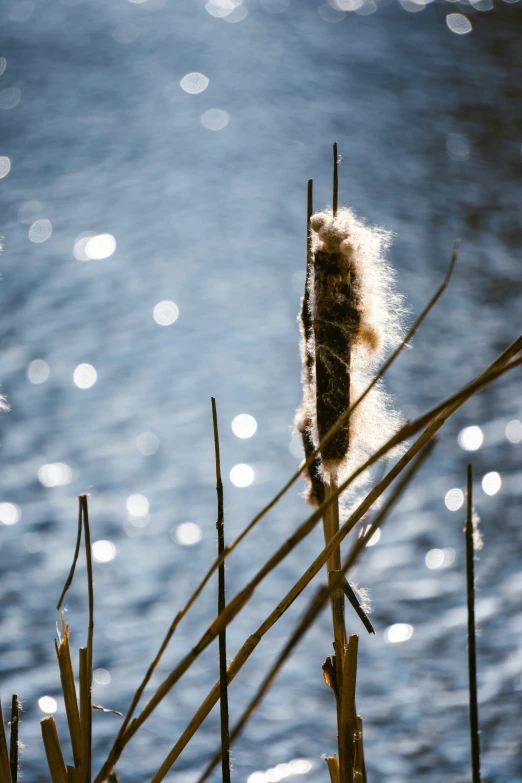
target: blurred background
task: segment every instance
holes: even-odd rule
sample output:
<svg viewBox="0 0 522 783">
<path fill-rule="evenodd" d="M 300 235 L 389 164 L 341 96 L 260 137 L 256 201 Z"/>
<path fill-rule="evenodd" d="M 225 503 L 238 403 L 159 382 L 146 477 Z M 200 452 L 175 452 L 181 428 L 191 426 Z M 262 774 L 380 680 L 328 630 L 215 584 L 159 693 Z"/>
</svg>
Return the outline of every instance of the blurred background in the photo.
<svg viewBox="0 0 522 783">
<path fill-rule="evenodd" d="M 0 90 L 0 229 L 5 245 L 0 261 L 0 382 L 12 409 L 0 416 L 0 670 L 4 705 L 16 691 L 23 701 L 24 780 L 48 781 L 38 721 L 53 712 L 65 739 L 65 718 L 54 651 L 55 605 L 72 560 L 79 492 L 89 492 L 96 585 L 94 701 L 123 711 L 172 619 L 216 555 L 214 468 L 210 396 L 217 397 L 225 488 L 227 538 L 231 541 L 295 470 L 302 455 L 291 426 L 300 397 L 297 314 L 304 283 L 306 180 L 313 177 L 316 209 L 331 202 L 331 143 L 340 143 L 340 201 L 396 235 L 390 254 L 413 321 L 443 278 L 456 236 L 463 241 L 452 285 L 387 382 L 405 416 L 411 418 L 481 372 L 521 330 L 522 64 L 520 4 L 496 0 L 451 3 L 403 0 L 156 0 L 6 0 L 1 9 Z M 463 524 L 465 465 L 471 459 L 475 469 L 475 493 L 485 544 L 477 563 L 479 691 L 484 780 L 512 783 L 522 776 L 522 580 L 520 522 L 522 415 L 519 374 L 515 371 L 469 402 L 443 429 L 438 447 L 351 576 L 373 593 L 375 638 L 350 615 L 350 632 L 361 632 L 357 707 L 364 719 L 368 781 L 470 780 Z M 334 698 L 322 679 L 321 664 L 331 650 L 331 619 L 326 611 L 298 649 L 233 751 L 235 781 L 275 783 L 284 778 L 326 781 L 324 755 L 335 751 Z M 136 736 L 119 763 L 122 782 L 148 781 L 218 676 L 216 645 L 203 655 Z M 232 596 L 309 513 L 297 485 L 227 561 L 228 591 Z M 263 584 L 228 632 L 232 656 L 322 548 L 322 532 L 317 529 Z M 313 584 L 266 637 L 230 689 L 231 722 L 237 718 L 312 595 Z M 199 637 L 215 613 L 215 585 L 210 586 L 178 630 L 153 681 L 156 686 Z M 171 772 L 169 780 L 193 782 L 219 741 L 219 717 L 214 711 Z M 73 645 L 86 643 L 85 565 L 82 558 L 67 603 Z M 121 719 L 95 712 L 95 754 L 101 763 Z"/>
</svg>

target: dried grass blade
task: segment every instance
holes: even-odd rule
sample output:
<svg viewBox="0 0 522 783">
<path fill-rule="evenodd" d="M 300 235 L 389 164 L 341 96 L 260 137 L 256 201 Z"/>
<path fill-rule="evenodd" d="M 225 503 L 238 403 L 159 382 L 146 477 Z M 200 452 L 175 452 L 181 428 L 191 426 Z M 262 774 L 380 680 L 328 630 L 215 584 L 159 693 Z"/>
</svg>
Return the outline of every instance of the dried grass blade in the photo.
<svg viewBox="0 0 522 783">
<path fill-rule="evenodd" d="M 0 780 L 8 783 L 12 783 L 10 764 L 6 734 L 2 708 L 2 704 L 0 699 Z"/>
<path fill-rule="evenodd" d="M 475 608 L 474 544 L 472 482 L 473 477 L 471 463 L 467 468 L 467 507 L 465 531 L 466 554 L 467 592 L 468 627 L 468 659 L 469 681 L 469 712 L 471 745 L 472 777 L 473 783 L 480 783 L 480 743 L 478 705 L 477 682 L 476 639 Z"/>
<path fill-rule="evenodd" d="M 68 783 L 66 766 L 64 760 L 55 722 L 53 717 L 49 716 L 41 720 L 40 722 L 44 746 L 50 772 L 52 783 Z"/>
<path fill-rule="evenodd" d="M 82 783 L 91 783 L 90 771 L 91 763 L 91 742 L 92 720 L 91 683 L 88 659 L 88 649 L 84 647 L 79 649 L 80 691 L 80 719 L 82 746 L 82 765 L 81 769 L 82 773 L 81 777 Z"/>
<path fill-rule="evenodd" d="M 82 760 L 82 738 L 80 724 L 80 718 L 74 676 L 74 671 L 69 643 L 69 626 L 62 619 L 63 635 L 59 644 L 55 641 L 55 646 L 58 662 L 62 689 L 70 736 L 74 762 L 75 766 L 80 767 Z"/>
<path fill-rule="evenodd" d="M 12 783 L 17 783 L 18 779 L 18 753 L 19 747 L 18 742 L 20 715 L 21 709 L 17 694 L 13 694 L 12 699 L 12 703 L 10 727 L 10 766 Z"/>
</svg>

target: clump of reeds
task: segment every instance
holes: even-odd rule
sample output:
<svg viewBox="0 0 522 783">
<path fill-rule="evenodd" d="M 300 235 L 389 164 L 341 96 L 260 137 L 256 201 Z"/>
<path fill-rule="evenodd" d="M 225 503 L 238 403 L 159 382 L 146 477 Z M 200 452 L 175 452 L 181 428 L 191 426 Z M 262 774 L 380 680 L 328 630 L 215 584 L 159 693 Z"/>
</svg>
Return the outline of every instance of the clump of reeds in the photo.
<svg viewBox="0 0 522 783">
<path fill-rule="evenodd" d="M 366 767 L 362 738 L 362 720 L 357 714 L 355 702 L 358 637 L 345 631 L 344 597 L 370 633 L 374 630 L 357 596 L 346 577 L 385 518 L 433 448 L 438 430 L 471 396 L 522 363 L 522 336 L 517 339 L 476 378 L 411 422 L 398 426 L 397 420 L 376 440 L 364 430 L 363 406 L 379 398 L 379 381 L 446 288 L 457 255 L 455 250 L 446 279 L 419 318 L 378 372 L 368 379 L 384 349 L 398 343 L 395 314 L 399 301 L 390 284 L 392 276 L 381 255 L 388 238 L 383 232 L 370 229 L 349 210 L 338 209 L 336 186 L 332 211 L 312 215 L 309 186 L 307 283 L 303 311 L 304 402 L 298 424 L 305 441 L 305 461 L 279 493 L 259 512 L 236 539 L 225 547 L 222 485 L 216 408 L 213 400 L 214 438 L 216 461 L 218 556 L 182 609 L 177 613 L 132 699 L 103 765 L 92 777 L 92 709 L 109 711 L 92 703 L 91 691 L 94 626 L 94 599 L 87 495 L 80 495 L 77 541 L 72 567 L 57 608 L 72 582 L 83 533 L 86 541 L 89 617 L 86 646 L 79 650 L 79 700 L 76 691 L 68 625 L 63 622 L 56 649 L 72 751 L 72 765 L 66 763 L 53 717 L 42 719 L 42 734 L 52 783 L 104 783 L 115 780 L 115 768 L 128 743 L 201 654 L 217 638 L 221 653 L 218 679 L 164 759 L 156 758 L 152 783 L 162 781 L 217 702 L 221 699 L 221 748 L 200 778 L 201 783 L 221 758 L 224 783 L 230 778 L 229 748 L 273 682 L 282 665 L 329 600 L 332 604 L 334 623 L 334 655 L 324 663 L 324 676 L 336 696 L 338 722 L 338 752 L 326 757 L 332 783 L 366 783 Z M 312 484 L 313 512 L 257 571 L 243 589 L 227 603 L 224 582 L 224 561 L 300 477 L 308 474 Z M 329 584 L 320 588 L 246 711 L 229 735 L 227 701 L 228 688 L 264 637 L 326 564 Z M 226 666 L 226 627 L 248 603 L 257 587 L 310 532 L 323 518 L 326 544 L 261 624 L 249 636 Z M 178 626 L 215 572 L 219 572 L 218 615 L 154 691 L 145 705 L 140 706 L 141 698 Z M 375 462 L 394 453 L 397 458 L 390 468 L 355 505 L 341 525 L 338 500 Z M 10 754 L 0 705 L 0 782 L 17 783 L 17 756 L 18 700 L 13 700 Z M 373 508 L 374 515 L 361 536 L 355 538 L 345 559 L 341 561 L 340 544 Z M 478 717 L 471 729 L 475 755 L 478 751 Z M 470 597 L 470 647 L 474 640 L 473 601 Z M 468 541 L 474 525 L 469 511 L 467 529 Z M 476 677 L 470 652 L 470 684 Z M 390 492 L 377 512 L 376 505 L 389 488 Z M 474 584 L 468 558 L 468 586 Z M 363 389 L 357 387 L 356 377 L 362 378 Z M 474 760 L 474 783 L 478 782 Z M 404 451 L 397 460 L 398 446 Z"/>
</svg>

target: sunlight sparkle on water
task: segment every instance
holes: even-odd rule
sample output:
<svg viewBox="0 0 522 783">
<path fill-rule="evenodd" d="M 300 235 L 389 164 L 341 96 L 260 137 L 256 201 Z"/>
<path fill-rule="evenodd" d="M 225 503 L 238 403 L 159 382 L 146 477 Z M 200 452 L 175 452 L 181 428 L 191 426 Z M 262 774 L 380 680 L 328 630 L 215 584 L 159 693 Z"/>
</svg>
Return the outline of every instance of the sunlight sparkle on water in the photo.
<svg viewBox="0 0 522 783">
<path fill-rule="evenodd" d="M 516 444 L 520 443 L 522 440 L 522 421 L 516 419 L 509 422 L 506 426 L 505 433 L 507 438 L 511 443 Z"/>
<path fill-rule="evenodd" d="M 245 439 L 252 437 L 257 432 L 257 423 L 254 417 L 248 414 L 239 414 L 232 420 L 232 431 L 238 438 Z"/>
<path fill-rule="evenodd" d="M 111 541 L 105 540 L 98 540 L 92 544 L 92 555 L 95 561 L 101 563 L 111 562 L 115 557 L 116 553 L 116 547 Z"/>
<path fill-rule="evenodd" d="M 247 464 L 236 464 L 230 472 L 230 481 L 237 487 L 245 488 L 251 485 L 254 479 L 254 470 Z"/>
<path fill-rule="evenodd" d="M 46 714 L 52 714 L 56 713 L 57 709 L 57 701 L 53 698 L 49 696 L 42 696 L 38 701 L 38 705 L 41 711 Z"/>
<path fill-rule="evenodd" d="M 7 62 L 6 58 L 2 57 L 0 57 L 0 77 L 5 71 L 7 66 Z"/>
<path fill-rule="evenodd" d="M 458 443 L 461 448 L 466 451 L 476 451 L 482 446 L 484 438 L 482 430 L 479 426 L 468 426 L 460 431 L 458 438 Z"/>
<path fill-rule="evenodd" d="M 12 87 L 0 90 L 0 109 L 8 110 L 17 106 L 21 99 L 21 93 L 20 88 Z"/>
<path fill-rule="evenodd" d="M 141 454 L 145 456 L 150 456 L 156 453 L 159 448 L 160 442 L 158 436 L 151 432 L 144 432 L 136 437 L 136 447 Z"/>
<path fill-rule="evenodd" d="M 49 488 L 64 485 L 70 482 L 72 478 L 72 472 L 68 465 L 64 463 L 49 463 L 41 466 L 38 472 L 38 477 L 42 485 Z"/>
<path fill-rule="evenodd" d="M 206 111 L 201 116 L 201 122 L 208 130 L 217 131 L 224 129 L 229 124 L 230 116 L 226 111 L 218 108 L 214 108 Z"/>
<path fill-rule="evenodd" d="M 242 5 L 243 0 L 208 0 L 205 6 L 205 8 L 209 14 L 217 18 L 222 18 L 224 19 L 233 13 L 238 7 Z"/>
<path fill-rule="evenodd" d="M 457 34 L 462 35 L 469 33 L 472 29 L 471 23 L 467 17 L 462 14 L 457 13 L 453 13 L 446 16 L 446 22 L 449 29 L 453 32 Z"/>
<path fill-rule="evenodd" d="M 5 177 L 10 172 L 11 166 L 10 159 L 6 156 L 0 156 L 0 179 Z"/>
<path fill-rule="evenodd" d="M 142 517 L 147 515 L 149 511 L 149 501 L 144 495 L 140 494 L 134 494 L 128 497 L 126 504 L 128 512 L 133 516 Z"/>
<path fill-rule="evenodd" d="M 52 223 L 47 219 L 39 219 L 30 226 L 28 234 L 29 239 L 34 243 L 42 243 L 49 239 L 52 234 Z"/>
<path fill-rule="evenodd" d="M 175 303 L 168 300 L 157 303 L 153 311 L 153 319 L 160 325 L 166 326 L 175 323 L 179 315 L 179 309 Z"/>
<path fill-rule="evenodd" d="M 85 363 L 78 365 L 74 371 L 73 376 L 74 383 L 81 389 L 87 389 L 93 386 L 97 379 L 97 374 L 95 369 L 92 365 Z"/>
<path fill-rule="evenodd" d="M 502 484 L 502 480 L 500 474 L 494 471 L 486 473 L 482 480 L 482 488 L 485 494 L 492 496 L 498 493 L 501 488 Z"/>
<path fill-rule="evenodd" d="M 0 523 L 8 526 L 16 524 L 20 520 L 21 514 L 20 508 L 16 504 L 8 502 L 2 502 L 0 505 Z"/>
<path fill-rule="evenodd" d="M 117 244 L 115 238 L 110 234 L 97 234 L 86 240 L 84 251 L 87 259 L 98 260 L 106 259 L 112 255 L 116 249 Z"/>
<path fill-rule="evenodd" d="M 43 383 L 48 379 L 50 372 L 49 367 L 44 360 L 36 359 L 30 363 L 27 369 L 27 379 L 33 384 L 39 384 Z"/>
<path fill-rule="evenodd" d="M 430 569 L 446 568 L 452 565 L 455 559 L 455 550 L 452 548 L 446 548 L 444 549 L 432 549 L 427 553 L 425 558 L 426 566 Z"/>
<path fill-rule="evenodd" d="M 180 86 L 186 93 L 193 94 L 198 94 L 204 91 L 207 87 L 209 83 L 209 79 L 204 74 L 197 72 L 192 72 L 185 75 L 180 81 Z"/>
<path fill-rule="evenodd" d="M 306 775 L 312 768 L 312 763 L 306 759 L 302 759 L 296 758 L 287 763 L 281 763 L 265 771 L 257 771 L 252 773 L 247 779 L 247 783 L 278 783 L 285 778 L 296 775 Z"/>
<path fill-rule="evenodd" d="M 447 508 L 451 511 L 456 511 L 461 508 L 464 502 L 464 494 L 461 489 L 457 488 L 453 488 L 446 493 L 445 498 L 445 504 Z"/>
<path fill-rule="evenodd" d="M 111 682 L 111 678 L 110 674 L 106 669 L 99 668 L 93 671 L 93 679 L 97 684 L 105 686 Z"/>
<path fill-rule="evenodd" d="M 196 523 L 190 522 L 185 522 L 176 527 L 173 531 L 177 542 L 184 546 L 191 546 L 200 542 L 202 538 L 202 532 L 200 527 Z"/>
<path fill-rule="evenodd" d="M 403 623 L 398 623 L 390 626 L 385 630 L 384 635 L 385 641 L 392 644 L 405 642 L 411 638 L 414 631 L 413 626 Z"/>
</svg>

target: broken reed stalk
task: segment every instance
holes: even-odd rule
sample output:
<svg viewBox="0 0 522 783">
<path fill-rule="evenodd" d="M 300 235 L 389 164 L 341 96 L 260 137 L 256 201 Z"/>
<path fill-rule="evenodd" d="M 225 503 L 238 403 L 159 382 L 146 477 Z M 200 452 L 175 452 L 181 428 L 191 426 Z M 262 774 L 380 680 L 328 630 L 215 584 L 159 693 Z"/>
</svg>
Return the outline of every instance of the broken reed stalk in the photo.
<svg viewBox="0 0 522 783">
<path fill-rule="evenodd" d="M 276 553 L 245 588 L 230 602 L 220 616 L 214 620 L 195 646 L 177 665 L 158 688 L 138 716 L 132 721 L 124 735 L 117 737 L 94 783 L 104 783 L 127 743 L 179 679 L 219 633 L 234 618 L 247 602 L 260 582 L 313 528 L 324 512 L 325 508 L 349 485 L 353 478 L 380 458 L 391 448 L 414 435 L 429 421 L 429 426 L 377 486 L 371 491 L 334 538 L 329 546 L 324 548 L 317 559 L 260 628 L 265 633 L 279 618 L 326 562 L 330 554 L 373 504 L 423 447 L 431 440 L 447 419 L 473 395 L 506 373 L 522 364 L 522 358 L 513 358 L 522 349 L 522 336 L 516 340 L 487 368 L 478 377 L 422 416 L 401 428 L 398 433 L 359 469 L 341 484 L 334 494 L 329 498 L 302 524 L 298 530 Z M 175 747 L 181 751 L 197 728 L 191 729 L 194 722 L 205 720 L 207 705 L 214 706 L 212 691 Z M 258 643 L 257 634 L 253 634 L 245 644 L 228 668 L 228 684 L 237 672 L 236 666 L 248 649 L 247 659 Z M 375 530 L 370 535 L 366 534 L 355 543 L 354 551 L 360 546 L 364 547 Z"/>
<path fill-rule="evenodd" d="M 350 636 L 348 643 L 342 654 L 342 681 L 338 683 L 340 708 L 339 737 L 339 758 L 340 778 L 343 783 L 354 783 L 356 718 L 355 699 L 358 646 L 358 635 L 354 634 Z"/>
<path fill-rule="evenodd" d="M 380 380 L 416 333 L 449 284 L 458 255 L 458 245 L 455 244 L 450 264 L 442 283 L 404 338 L 399 346 L 395 349 L 360 397 L 352 404 L 318 446 L 311 451 L 305 447 L 306 460 L 268 504 L 263 507 L 235 540 L 225 547 L 223 554 L 216 559 L 184 606 L 175 616 L 161 644 L 142 681 L 136 691 L 113 744 L 108 758 L 94 783 L 103 783 L 110 767 L 110 760 L 119 758 L 125 744 L 123 738 L 142 696 L 166 649 L 179 624 L 193 605 L 216 570 L 256 525 L 277 503 L 299 478 L 303 472 L 318 464 L 318 457 L 322 448 L 344 423 Z M 409 438 L 431 419 L 427 419 L 417 429 L 403 434 L 402 440 Z M 309 180 L 309 220 L 311 217 L 312 181 Z M 387 453 L 381 449 L 379 456 L 364 467 L 368 467 Z M 322 505 L 324 497 L 320 496 L 318 504 Z M 438 412 L 433 410 L 432 417 Z M 393 446 L 402 441 L 398 440 Z"/>
<path fill-rule="evenodd" d="M 323 757 L 327 764 L 331 783 L 340 783 L 340 777 L 338 760 L 336 754 L 331 755 Z"/>
<path fill-rule="evenodd" d="M 467 465 L 467 507 L 465 531 L 466 551 L 467 595 L 468 627 L 468 659 L 469 681 L 469 712 L 471 745 L 472 779 L 473 783 L 480 783 L 480 744 L 478 706 L 477 683 L 476 640 L 475 609 L 474 544 L 473 513 L 472 484 L 472 464 Z"/>
<path fill-rule="evenodd" d="M 76 692 L 73 666 L 69 642 L 69 626 L 65 622 L 62 615 L 62 631 L 63 635 L 60 639 L 59 644 L 55 639 L 55 646 L 58 662 L 62 689 L 75 767 L 80 767 L 82 760 L 82 735 L 80 723 L 80 717 Z"/>
<path fill-rule="evenodd" d="M 467 395 L 461 395 L 436 417 L 377 486 L 373 488 L 335 536 L 267 618 L 242 646 L 228 668 L 228 684 L 230 684 L 264 636 L 282 616 L 324 565 L 330 555 L 355 525 L 401 472 L 433 437 L 446 421 L 470 396 L 469 387 L 476 388 L 471 384 L 467 384 Z M 213 623 L 196 646 L 173 671 L 159 688 L 138 717 L 131 725 L 126 740 L 128 741 L 169 691 L 172 686 L 216 635 L 237 613 L 237 606 L 246 603 L 247 598 L 232 603 L 232 610 L 226 610 Z M 216 703 L 219 697 L 219 681 L 210 692 L 195 714 L 154 777 L 151 783 L 160 783 Z M 504 367 L 497 367 L 498 359 L 493 363 L 497 369 L 480 377 L 482 386 L 522 363 L 522 359 L 511 361 Z M 348 567 L 352 567 L 356 559 L 375 531 L 372 525 L 365 535 L 356 541 L 348 559 Z M 504 351 L 504 361 L 511 351 Z M 320 516 L 323 509 L 319 509 L 314 513 Z M 102 783 L 103 779 L 97 779 L 94 783 Z M 249 590 L 248 597 L 253 593 Z"/>
<path fill-rule="evenodd" d="M 10 767 L 12 783 L 17 783 L 18 779 L 18 752 L 19 748 L 18 743 L 20 715 L 21 709 L 17 694 L 13 694 L 12 699 L 10 730 Z"/>
<path fill-rule="evenodd" d="M 229 725 L 228 698 L 227 667 L 226 644 L 226 629 L 224 628 L 219 635 L 219 662 L 220 696 L 221 751 L 222 771 L 223 783 L 230 783 L 230 748 Z M 216 525 L 218 536 L 218 554 L 222 555 L 225 547 L 224 538 L 224 506 L 223 485 L 221 476 L 220 455 L 219 435 L 216 404 L 215 398 L 211 397 L 214 438 L 216 474 L 217 509 L 217 520 Z M 221 562 L 218 572 L 218 615 L 222 612 L 226 606 L 225 563 Z"/>
<path fill-rule="evenodd" d="M 50 774 L 52 783 L 68 783 L 67 771 L 62 752 L 55 722 L 53 717 L 49 716 L 40 721 L 42 736 Z"/>
<path fill-rule="evenodd" d="M 257 692 L 232 730 L 230 737 L 231 743 L 239 737 L 244 727 L 273 684 L 280 670 L 294 649 L 327 605 L 329 598 L 329 588 L 323 584 L 312 598 L 290 638 L 262 682 Z M 393 490 L 377 514 L 373 524 L 380 527 L 392 509 L 422 465 L 431 453 L 436 444 L 435 438 L 424 448 L 398 482 L 394 485 Z M 220 751 L 218 750 L 213 757 L 196 783 L 204 783 L 220 761 Z M 346 579 L 344 575 L 348 569 L 346 559 L 342 566 L 340 579 Z"/>
<path fill-rule="evenodd" d="M 8 783 L 12 783 L 10 763 L 7 740 L 6 734 L 1 699 L 0 701 L 0 781 Z"/>
</svg>

